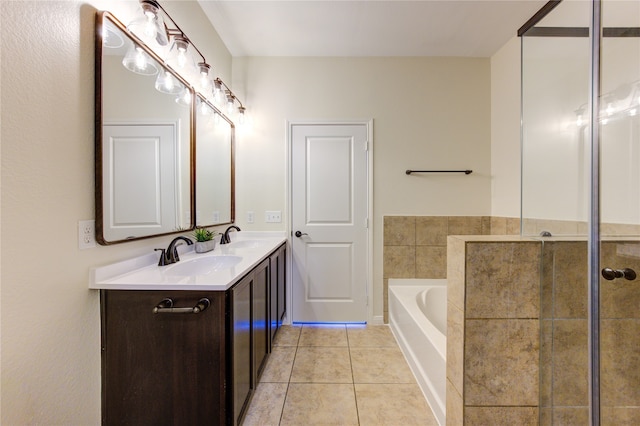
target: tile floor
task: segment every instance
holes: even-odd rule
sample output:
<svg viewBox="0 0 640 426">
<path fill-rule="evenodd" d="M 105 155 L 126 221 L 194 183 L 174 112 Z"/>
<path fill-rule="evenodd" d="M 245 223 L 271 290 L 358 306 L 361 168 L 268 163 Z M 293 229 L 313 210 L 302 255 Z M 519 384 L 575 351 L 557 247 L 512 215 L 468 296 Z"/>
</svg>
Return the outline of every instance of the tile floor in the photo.
<svg viewBox="0 0 640 426">
<path fill-rule="evenodd" d="M 263 373 L 244 421 L 244 425 L 408 425 L 438 425 L 388 326 L 340 325 L 305 325 L 301 326 L 284 326 L 277 334 L 272 353 Z"/>
</svg>

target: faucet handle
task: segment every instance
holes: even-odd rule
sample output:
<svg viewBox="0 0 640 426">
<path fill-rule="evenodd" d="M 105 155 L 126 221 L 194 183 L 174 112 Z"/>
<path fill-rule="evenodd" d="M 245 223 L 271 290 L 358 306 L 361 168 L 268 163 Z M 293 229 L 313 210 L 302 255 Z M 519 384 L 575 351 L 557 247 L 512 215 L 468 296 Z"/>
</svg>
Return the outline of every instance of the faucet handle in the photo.
<svg viewBox="0 0 640 426">
<path fill-rule="evenodd" d="M 153 250 L 156 251 L 161 251 L 161 254 L 159 259 L 158 266 L 164 266 L 167 264 L 166 261 L 166 250 L 162 248 L 157 248 Z"/>
</svg>

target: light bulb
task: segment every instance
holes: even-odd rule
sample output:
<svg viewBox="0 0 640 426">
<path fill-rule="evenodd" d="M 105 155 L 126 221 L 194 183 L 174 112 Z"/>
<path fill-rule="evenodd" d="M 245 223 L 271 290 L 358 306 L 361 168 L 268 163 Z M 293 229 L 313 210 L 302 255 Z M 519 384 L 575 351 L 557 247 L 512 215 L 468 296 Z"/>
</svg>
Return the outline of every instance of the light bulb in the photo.
<svg viewBox="0 0 640 426">
<path fill-rule="evenodd" d="M 245 114 L 246 108 L 242 106 L 241 105 L 238 109 L 239 113 L 238 118 L 238 123 L 241 125 L 245 123 Z"/>
<path fill-rule="evenodd" d="M 637 108 L 632 108 L 629 112 L 629 116 L 636 116 L 638 112 Z"/>
<path fill-rule="evenodd" d="M 202 93 L 207 93 L 211 88 L 210 70 L 211 66 L 205 63 L 200 63 L 199 65 L 200 73 L 200 77 L 199 82 Z"/>
<path fill-rule="evenodd" d="M 576 124 L 579 128 L 580 127 L 582 126 L 584 122 L 583 121 L 583 117 L 581 114 L 577 116 Z"/>
<path fill-rule="evenodd" d="M 176 103 L 177 103 L 184 106 L 189 106 L 191 103 L 191 92 L 187 89 L 185 88 L 181 94 L 176 98 Z"/>
<path fill-rule="evenodd" d="M 213 112 L 211 109 L 205 102 L 201 101 L 200 100 L 199 111 L 200 115 L 204 116 L 208 116 L 209 115 Z"/>
<path fill-rule="evenodd" d="M 215 112 L 214 113 L 214 122 L 216 125 L 219 124 L 221 119 L 220 114 L 219 114 Z"/>
</svg>

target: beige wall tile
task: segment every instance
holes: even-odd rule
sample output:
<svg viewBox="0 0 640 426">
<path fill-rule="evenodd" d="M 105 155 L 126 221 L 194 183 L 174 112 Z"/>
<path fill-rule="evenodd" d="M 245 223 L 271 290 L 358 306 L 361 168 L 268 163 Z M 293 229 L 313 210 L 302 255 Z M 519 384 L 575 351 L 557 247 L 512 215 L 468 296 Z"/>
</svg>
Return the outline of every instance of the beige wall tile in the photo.
<svg viewBox="0 0 640 426">
<path fill-rule="evenodd" d="M 635 426 L 640 425 L 640 407 L 615 407 L 603 406 L 601 409 L 601 426 Z"/>
<path fill-rule="evenodd" d="M 482 234 L 480 235 L 490 235 L 493 233 L 491 232 L 492 228 L 491 224 L 493 219 L 489 216 L 482 216 L 481 219 L 481 230 Z"/>
<path fill-rule="evenodd" d="M 555 425 L 589 425 L 589 411 L 588 407 L 584 406 L 585 407 L 556 407 L 552 409 L 553 423 Z"/>
<path fill-rule="evenodd" d="M 446 278 L 447 274 L 447 261 L 446 254 L 447 250 L 446 246 L 416 246 L 416 278 Z"/>
<path fill-rule="evenodd" d="M 587 320 L 578 319 L 554 320 L 553 343 L 553 405 L 558 406 L 588 406 L 588 361 Z"/>
<path fill-rule="evenodd" d="M 554 304 L 553 286 L 554 280 L 554 260 L 555 242 L 545 242 L 542 246 L 541 275 L 541 285 L 540 289 L 541 293 L 540 306 L 540 314 L 541 318 L 553 318 Z"/>
<path fill-rule="evenodd" d="M 601 399 L 603 404 L 609 406 L 640 406 L 640 320 L 634 319 L 602 319 L 601 325 Z"/>
<path fill-rule="evenodd" d="M 466 303 L 465 318 L 537 318 L 539 314 L 540 292 L 539 294 L 540 279 L 541 245 L 537 242 L 499 243 L 491 243 L 469 242 L 467 246 L 466 277 Z"/>
<path fill-rule="evenodd" d="M 446 426 L 459 426 L 463 424 L 464 420 L 464 406 L 461 394 L 457 392 L 454 386 L 447 380 L 446 389 Z"/>
<path fill-rule="evenodd" d="M 448 231 L 448 218 L 445 216 L 419 216 L 415 218 L 416 220 L 416 245 L 439 246 L 446 246 Z"/>
<path fill-rule="evenodd" d="M 521 231 L 521 220 L 518 218 L 507 218 L 507 229 L 506 234 L 509 235 L 520 235 Z"/>
<path fill-rule="evenodd" d="M 414 216 L 384 216 L 384 246 L 411 246 L 415 245 L 416 237 L 416 220 Z"/>
<path fill-rule="evenodd" d="M 588 259 L 587 246 L 587 242 L 554 242 L 554 249 L 553 275 L 554 289 L 554 318 L 587 318 L 588 286 L 588 268 L 587 263 Z"/>
<path fill-rule="evenodd" d="M 538 425 L 538 407 L 471 407 L 467 406 L 465 409 L 465 426 L 510 426 L 514 425 L 523 426 L 529 425 L 534 426 Z"/>
<path fill-rule="evenodd" d="M 549 319 L 541 320 L 540 360 L 539 362 L 540 368 L 540 403 L 541 407 L 551 407 L 553 404 L 552 398 L 553 394 L 552 388 L 553 384 L 552 376 L 553 368 L 553 321 Z"/>
<path fill-rule="evenodd" d="M 482 235 L 482 216 L 448 216 L 448 235 Z"/>
<path fill-rule="evenodd" d="M 383 278 L 415 278 L 415 246 L 385 246 L 383 250 L 384 264 Z"/>
<path fill-rule="evenodd" d="M 447 306 L 447 339 L 446 373 L 447 379 L 455 388 L 459 394 L 463 394 L 464 366 L 464 312 L 450 302 Z"/>
<path fill-rule="evenodd" d="M 507 218 L 503 217 L 490 217 L 490 235 L 507 235 Z"/>
<path fill-rule="evenodd" d="M 452 303 L 460 309 L 464 311 L 465 303 L 465 278 L 466 256 L 466 242 L 461 239 L 453 237 L 448 237 L 447 256 L 447 296 L 448 302 Z"/>
<path fill-rule="evenodd" d="M 465 356 L 464 401 L 466 406 L 474 405 L 537 406 L 539 399 L 539 324 L 538 320 L 467 320 L 465 322 Z"/>
</svg>

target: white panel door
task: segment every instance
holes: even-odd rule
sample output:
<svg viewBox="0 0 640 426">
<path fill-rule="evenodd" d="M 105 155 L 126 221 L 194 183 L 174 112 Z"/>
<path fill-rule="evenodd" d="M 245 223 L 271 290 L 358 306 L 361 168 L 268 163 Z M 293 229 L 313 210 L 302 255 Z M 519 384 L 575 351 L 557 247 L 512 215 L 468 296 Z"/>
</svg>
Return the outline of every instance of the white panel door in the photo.
<svg viewBox="0 0 640 426">
<path fill-rule="evenodd" d="M 153 229 L 154 233 L 162 233 L 175 231 L 178 225 L 177 201 L 176 196 L 176 126 L 172 124 L 107 124 L 102 127 L 105 147 L 103 154 L 104 194 L 109 199 L 103 212 L 105 225 L 104 233 L 107 240 L 116 240 L 136 237 L 135 230 L 140 228 Z"/>
<path fill-rule="evenodd" d="M 367 129 L 366 124 L 342 124 L 338 125 L 318 124 L 293 124 L 291 128 L 292 194 L 292 322 L 364 322 L 367 318 L 367 228 L 368 222 Z"/>
</svg>

